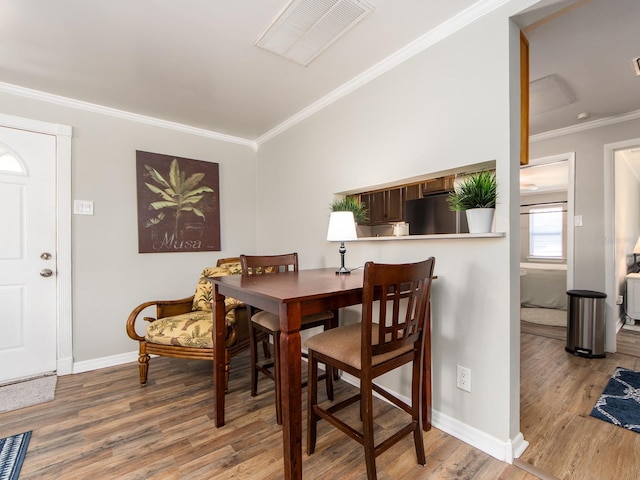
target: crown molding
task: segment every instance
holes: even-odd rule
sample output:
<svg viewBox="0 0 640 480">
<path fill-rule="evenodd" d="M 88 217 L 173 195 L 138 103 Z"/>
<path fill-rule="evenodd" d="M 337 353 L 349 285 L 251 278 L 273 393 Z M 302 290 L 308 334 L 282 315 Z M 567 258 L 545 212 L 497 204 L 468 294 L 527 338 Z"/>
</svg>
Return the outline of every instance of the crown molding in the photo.
<svg viewBox="0 0 640 480">
<path fill-rule="evenodd" d="M 619 123 L 640 119 L 640 110 L 636 110 L 625 114 L 603 118 L 572 126 L 546 132 L 530 136 L 528 141 L 533 142 L 545 140 L 571 134 L 602 127 Z"/>
<path fill-rule="evenodd" d="M 481 0 L 436 27 L 367 70 L 307 107 L 256 139 L 255 141 L 258 146 L 280 134 L 340 99 L 437 43 L 470 24 L 481 17 L 507 3 L 510 0 Z"/>
<path fill-rule="evenodd" d="M 187 125 L 155 118 L 99 105 L 74 99 L 0 82 L 0 92 L 19 96 L 67 107 L 122 119 L 144 124 L 209 138 L 225 142 L 237 144 L 249 147 L 256 151 L 258 147 L 255 141 L 216 132 Z"/>
</svg>

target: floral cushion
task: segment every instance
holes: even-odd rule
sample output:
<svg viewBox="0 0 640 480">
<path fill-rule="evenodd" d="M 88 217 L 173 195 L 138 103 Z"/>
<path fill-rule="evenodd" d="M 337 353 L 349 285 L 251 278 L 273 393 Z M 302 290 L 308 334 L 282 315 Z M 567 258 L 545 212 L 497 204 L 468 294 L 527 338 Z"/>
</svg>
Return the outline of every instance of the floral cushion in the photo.
<svg viewBox="0 0 640 480">
<path fill-rule="evenodd" d="M 164 345 L 169 345 L 199 348 L 213 348 L 212 334 L 213 330 L 213 318 L 211 306 L 212 296 L 212 286 L 207 277 L 241 274 L 241 267 L 239 262 L 223 263 L 221 266 L 205 268 L 201 273 L 194 297 L 192 311 L 187 313 L 158 319 L 150 323 L 147 327 L 145 337 L 146 342 Z M 235 324 L 235 308 L 243 305 L 243 303 L 233 298 L 225 297 L 225 324 L 229 327 Z M 227 338 L 227 341 L 231 341 L 235 338 Z"/>
<path fill-rule="evenodd" d="M 192 311 L 211 311 L 212 293 L 212 286 L 210 281 L 206 277 L 224 276 L 241 274 L 242 270 L 239 262 L 227 263 L 217 267 L 209 267 L 204 269 L 201 273 L 194 297 Z M 225 311 L 228 312 L 232 309 L 242 305 L 242 302 L 226 296 L 225 301 Z"/>
<path fill-rule="evenodd" d="M 145 338 L 147 342 L 164 345 L 170 345 L 200 348 L 213 348 L 212 330 L 213 326 L 211 311 L 196 311 L 174 316 L 162 318 L 150 323 L 147 327 Z M 229 319 L 226 319 L 228 325 Z"/>
</svg>

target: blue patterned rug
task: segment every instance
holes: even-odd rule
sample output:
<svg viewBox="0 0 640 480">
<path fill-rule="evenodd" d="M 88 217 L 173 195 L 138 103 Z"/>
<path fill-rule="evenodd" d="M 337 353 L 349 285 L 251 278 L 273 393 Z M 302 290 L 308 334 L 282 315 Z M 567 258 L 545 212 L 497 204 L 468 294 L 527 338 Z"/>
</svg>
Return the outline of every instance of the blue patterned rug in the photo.
<svg viewBox="0 0 640 480">
<path fill-rule="evenodd" d="M 640 433 L 640 372 L 638 372 L 620 367 L 617 367 L 611 378 L 597 402 L 591 413 L 592 416 L 630 430 Z"/>
<path fill-rule="evenodd" d="M 24 433 L 5 438 L 0 439 L 0 480 L 17 480 L 18 478 L 31 436 L 31 430 Z"/>
</svg>

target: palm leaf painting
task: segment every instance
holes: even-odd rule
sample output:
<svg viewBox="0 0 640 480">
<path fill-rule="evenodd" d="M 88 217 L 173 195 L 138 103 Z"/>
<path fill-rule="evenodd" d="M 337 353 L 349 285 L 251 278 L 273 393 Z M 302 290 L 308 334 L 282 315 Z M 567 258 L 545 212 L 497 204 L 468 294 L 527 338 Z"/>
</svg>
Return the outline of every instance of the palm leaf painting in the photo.
<svg viewBox="0 0 640 480">
<path fill-rule="evenodd" d="M 208 216 L 213 214 L 215 223 L 214 236 L 219 244 L 219 210 L 217 206 L 217 189 L 218 185 L 217 164 L 137 151 L 138 157 L 138 190 L 139 234 L 146 238 L 140 241 L 140 252 L 203 250 L 219 250 L 219 248 L 202 248 L 202 237 L 204 229 L 209 222 Z M 201 235 L 197 240 L 195 235 Z"/>
<path fill-rule="evenodd" d="M 204 193 L 213 193 L 213 189 L 207 186 L 197 186 L 204 179 L 204 173 L 195 173 L 185 179 L 185 173 L 180 170 L 177 159 L 173 159 L 170 168 L 169 181 L 165 180 L 163 176 L 155 169 L 148 165 L 144 165 L 152 180 L 161 186 L 159 187 L 150 183 L 145 183 L 150 190 L 160 196 L 162 200 L 157 201 L 150 203 L 150 207 L 156 210 L 168 209 L 175 210 L 175 219 L 174 234 L 177 239 L 179 230 L 181 213 L 186 212 L 191 212 L 205 220 L 205 214 L 199 209 L 194 206 L 202 200 Z"/>
</svg>

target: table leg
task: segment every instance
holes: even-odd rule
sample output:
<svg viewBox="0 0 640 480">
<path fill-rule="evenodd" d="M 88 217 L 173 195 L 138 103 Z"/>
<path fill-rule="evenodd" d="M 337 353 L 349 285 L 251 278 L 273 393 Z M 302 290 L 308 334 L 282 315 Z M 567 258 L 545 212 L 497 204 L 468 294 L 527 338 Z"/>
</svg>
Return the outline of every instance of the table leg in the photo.
<svg viewBox="0 0 640 480">
<path fill-rule="evenodd" d="M 301 378 L 301 340 L 300 335 L 301 313 L 299 304 L 282 304 L 280 308 L 280 325 L 281 329 L 280 342 L 280 378 L 282 397 L 283 439 L 284 480 L 302 480 L 302 408 L 301 403 L 302 399 Z"/>
<path fill-rule="evenodd" d="M 422 417 L 423 431 L 428 431 L 431 429 L 432 411 L 432 389 L 431 366 L 431 304 L 429 303 L 427 307 L 427 314 L 424 329 L 424 340 L 423 357 L 422 361 L 423 365 L 423 380 L 422 403 Z"/>
<path fill-rule="evenodd" d="M 218 292 L 218 285 L 214 285 L 213 292 L 213 341 L 214 357 L 213 364 L 215 427 L 223 427 L 225 423 L 224 417 L 225 401 L 225 338 L 226 334 L 225 317 L 225 297 Z"/>
</svg>

